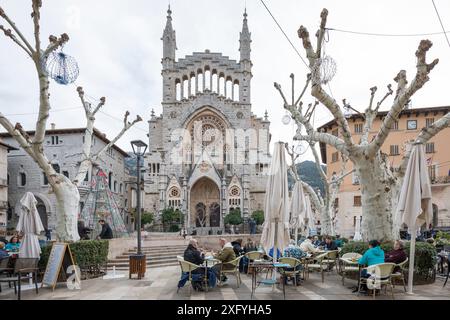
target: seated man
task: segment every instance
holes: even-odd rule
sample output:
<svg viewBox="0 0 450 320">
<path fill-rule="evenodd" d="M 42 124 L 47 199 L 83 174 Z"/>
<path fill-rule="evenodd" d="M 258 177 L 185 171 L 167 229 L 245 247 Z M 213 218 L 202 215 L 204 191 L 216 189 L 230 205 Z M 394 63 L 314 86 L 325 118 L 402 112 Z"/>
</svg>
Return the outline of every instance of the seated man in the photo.
<svg viewBox="0 0 450 320">
<path fill-rule="evenodd" d="M 236 259 L 236 256 L 232 246 L 230 242 L 225 242 L 227 241 L 223 238 L 219 239 L 219 243 L 222 249 L 216 254 L 215 253 L 214 258 L 221 261 L 221 263 L 217 264 L 212 267 L 213 272 L 215 273 L 217 277 L 219 277 L 220 271 L 221 269 L 226 270 L 231 270 L 234 268 L 232 265 L 226 264 L 226 263 Z M 227 277 L 223 276 L 221 280 L 222 283 L 226 282 L 227 278 Z"/>
<path fill-rule="evenodd" d="M 204 253 L 199 250 L 198 245 L 198 243 L 196 239 L 191 239 L 189 242 L 188 246 L 184 252 L 184 260 L 192 263 L 198 265 L 200 265 L 204 263 Z M 199 270 L 200 269 L 196 269 L 193 273 L 200 273 L 195 271 Z"/>
<path fill-rule="evenodd" d="M 394 249 L 385 254 L 385 262 L 388 262 L 398 264 L 404 262 L 407 258 L 407 256 L 403 249 L 404 247 L 403 242 L 400 240 L 396 240 L 394 243 Z M 400 271 L 400 267 L 395 267 L 394 272 L 396 272 Z"/>
<path fill-rule="evenodd" d="M 308 236 L 307 239 L 306 239 L 300 244 L 300 248 L 303 252 L 308 253 L 315 253 L 319 251 L 319 249 L 314 246 L 312 242 L 312 239 L 314 239 L 310 236 Z"/>
<path fill-rule="evenodd" d="M 384 251 L 381 249 L 380 244 L 377 240 L 371 240 L 369 243 L 369 248 L 358 261 L 359 266 L 360 265 L 371 266 L 377 264 L 384 263 Z M 363 269 L 361 273 L 361 278 L 369 278 L 371 274 L 368 274 L 366 269 Z M 367 292 L 367 286 L 363 285 L 363 292 Z M 357 292 L 359 288 L 357 288 L 352 292 Z"/>
<path fill-rule="evenodd" d="M 338 247 L 335 241 L 332 240 L 331 236 L 327 236 L 325 239 L 325 249 L 328 250 L 332 251 L 334 250 L 338 250 Z"/>
<path fill-rule="evenodd" d="M 200 251 L 198 247 L 198 243 L 196 239 L 191 239 L 189 242 L 188 246 L 184 252 L 184 260 L 192 263 L 198 265 L 202 265 L 204 261 L 204 253 Z M 192 284 L 194 290 L 200 291 L 204 291 L 203 287 L 201 282 L 197 282 L 193 281 Z M 201 267 L 192 271 L 192 274 L 204 274 L 205 272 L 205 267 Z"/>
</svg>

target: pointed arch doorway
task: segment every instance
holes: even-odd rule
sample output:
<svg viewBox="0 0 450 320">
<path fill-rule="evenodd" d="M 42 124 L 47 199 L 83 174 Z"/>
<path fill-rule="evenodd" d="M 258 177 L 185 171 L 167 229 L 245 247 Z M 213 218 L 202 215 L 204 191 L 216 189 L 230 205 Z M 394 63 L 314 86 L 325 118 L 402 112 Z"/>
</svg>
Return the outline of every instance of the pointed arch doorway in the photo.
<svg viewBox="0 0 450 320">
<path fill-rule="evenodd" d="M 219 188 L 214 181 L 206 177 L 204 177 L 197 180 L 190 190 L 190 199 L 191 227 L 201 228 L 204 227 L 220 227 L 220 192 Z"/>
</svg>

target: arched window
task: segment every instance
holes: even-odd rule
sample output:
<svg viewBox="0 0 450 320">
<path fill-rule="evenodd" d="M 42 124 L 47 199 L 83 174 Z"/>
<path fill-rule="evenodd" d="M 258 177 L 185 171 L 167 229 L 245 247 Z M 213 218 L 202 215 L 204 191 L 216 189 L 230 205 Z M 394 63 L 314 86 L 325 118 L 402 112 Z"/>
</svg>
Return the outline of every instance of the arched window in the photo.
<svg viewBox="0 0 450 320">
<path fill-rule="evenodd" d="M 176 79 L 175 82 L 175 98 L 178 102 L 179 101 L 182 99 L 181 92 L 181 83 L 180 79 Z"/>
<path fill-rule="evenodd" d="M 203 84 L 204 80 L 203 72 L 202 74 L 200 69 L 199 71 L 201 72 L 197 74 L 197 92 L 203 92 L 204 90 Z"/>
<path fill-rule="evenodd" d="M 225 85 L 225 97 L 228 99 L 232 99 L 233 93 L 232 91 L 233 89 L 232 81 L 230 77 L 227 77 Z"/>
<path fill-rule="evenodd" d="M 214 70 L 212 72 L 212 86 L 211 91 L 217 93 L 219 93 L 218 88 L 218 77 L 217 72 L 218 71 Z"/>
<path fill-rule="evenodd" d="M 233 86 L 233 95 L 232 93 L 233 99 L 234 101 L 238 101 L 240 100 L 239 93 L 239 84 L 238 80 L 235 80 Z"/>
<path fill-rule="evenodd" d="M 21 172 L 19 172 L 18 181 L 18 185 L 22 187 L 26 185 L 27 181 L 27 177 L 25 172 L 23 171 Z"/>
<path fill-rule="evenodd" d="M 114 180 L 114 192 L 117 192 L 117 185 L 118 185 L 116 180 L 115 182 Z"/>
<path fill-rule="evenodd" d="M 187 76 L 184 76 L 183 79 L 182 95 L 182 99 L 187 99 L 189 95 L 189 82 Z"/>
<path fill-rule="evenodd" d="M 120 193 L 124 192 L 123 191 L 123 185 L 124 184 L 120 183 L 119 190 Z"/>
<path fill-rule="evenodd" d="M 191 74 L 190 79 L 190 89 L 189 96 L 195 96 L 196 94 L 196 78 L 195 74 Z"/>
<path fill-rule="evenodd" d="M 204 90 L 210 90 L 211 92 L 211 74 L 210 70 L 206 70 L 204 74 L 205 82 L 205 86 Z"/>
<path fill-rule="evenodd" d="M 220 96 L 225 96 L 225 79 L 223 74 L 222 73 L 219 77 L 219 90 L 218 92 Z"/>
<path fill-rule="evenodd" d="M 108 186 L 111 191 L 112 189 L 112 183 L 113 173 L 111 172 L 109 172 L 108 177 Z"/>
</svg>

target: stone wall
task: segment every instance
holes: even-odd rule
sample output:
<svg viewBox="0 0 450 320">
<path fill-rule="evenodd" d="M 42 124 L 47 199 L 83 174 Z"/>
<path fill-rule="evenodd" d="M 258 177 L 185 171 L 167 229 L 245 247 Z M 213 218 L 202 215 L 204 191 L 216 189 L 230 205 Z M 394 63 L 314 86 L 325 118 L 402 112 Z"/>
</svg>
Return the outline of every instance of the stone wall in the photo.
<svg viewBox="0 0 450 320">
<path fill-rule="evenodd" d="M 231 235 L 222 235 L 200 236 L 192 236 L 197 240 L 200 247 L 207 250 L 220 250 L 219 239 L 223 238 L 230 242 L 239 239 L 243 239 L 243 246 L 247 241 L 247 239 L 251 238 L 253 242 L 259 244 L 260 242 L 261 234 L 235 234 Z"/>
</svg>

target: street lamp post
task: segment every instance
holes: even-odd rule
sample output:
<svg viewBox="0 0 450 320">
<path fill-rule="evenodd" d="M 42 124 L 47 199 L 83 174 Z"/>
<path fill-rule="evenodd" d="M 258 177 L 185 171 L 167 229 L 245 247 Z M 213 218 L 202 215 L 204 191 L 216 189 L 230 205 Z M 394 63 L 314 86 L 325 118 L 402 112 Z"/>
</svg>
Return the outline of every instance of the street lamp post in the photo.
<svg viewBox="0 0 450 320">
<path fill-rule="evenodd" d="M 138 275 L 138 280 L 144 277 L 146 269 L 146 256 L 142 254 L 141 241 L 141 176 L 141 157 L 144 156 L 147 148 L 147 144 L 140 140 L 131 141 L 133 152 L 137 158 L 137 195 L 136 193 L 137 207 L 136 209 L 137 213 L 137 255 L 130 255 L 130 267 L 129 278 L 132 274 L 137 273 Z"/>
</svg>

